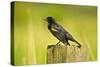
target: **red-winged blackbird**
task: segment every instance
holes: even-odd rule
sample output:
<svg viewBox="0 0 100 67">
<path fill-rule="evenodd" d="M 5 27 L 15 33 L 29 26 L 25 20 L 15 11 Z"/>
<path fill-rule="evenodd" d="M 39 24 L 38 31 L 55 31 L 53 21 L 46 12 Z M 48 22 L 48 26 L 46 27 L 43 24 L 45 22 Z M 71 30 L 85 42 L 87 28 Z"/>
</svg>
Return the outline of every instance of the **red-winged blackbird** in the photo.
<svg viewBox="0 0 100 67">
<path fill-rule="evenodd" d="M 68 41 L 69 40 L 77 43 L 79 48 L 81 47 L 80 43 L 79 43 L 73 38 L 71 34 L 69 34 L 69 32 L 64 29 L 61 25 L 57 24 L 53 17 L 47 17 L 46 20 L 48 23 L 48 28 L 50 31 L 59 41 L 57 44 L 59 44 L 61 42 L 66 45 L 70 45 Z"/>
</svg>

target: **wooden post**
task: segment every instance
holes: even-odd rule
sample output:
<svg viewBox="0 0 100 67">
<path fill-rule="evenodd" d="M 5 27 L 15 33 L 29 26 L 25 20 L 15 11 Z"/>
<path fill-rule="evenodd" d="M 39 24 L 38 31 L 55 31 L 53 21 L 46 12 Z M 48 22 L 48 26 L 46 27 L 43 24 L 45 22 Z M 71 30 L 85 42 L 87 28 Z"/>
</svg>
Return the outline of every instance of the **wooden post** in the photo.
<svg viewBox="0 0 100 67">
<path fill-rule="evenodd" d="M 88 51 L 86 47 L 87 46 L 81 46 L 83 47 L 79 48 L 76 46 L 66 46 L 62 45 L 58 44 L 60 45 L 49 45 L 47 49 L 47 64 L 55 63 L 59 63 L 72 62 L 81 62 L 89 60 L 88 59 Z"/>
</svg>

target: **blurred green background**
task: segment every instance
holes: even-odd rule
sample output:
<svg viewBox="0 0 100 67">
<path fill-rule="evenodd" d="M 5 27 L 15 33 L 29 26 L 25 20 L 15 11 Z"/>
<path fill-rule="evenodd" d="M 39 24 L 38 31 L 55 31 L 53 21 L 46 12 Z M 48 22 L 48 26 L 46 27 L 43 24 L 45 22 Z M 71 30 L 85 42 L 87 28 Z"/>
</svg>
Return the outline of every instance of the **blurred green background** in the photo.
<svg viewBox="0 0 100 67">
<path fill-rule="evenodd" d="M 56 44 L 58 41 L 50 32 L 47 27 L 47 22 L 42 19 L 44 19 L 49 16 L 50 16 L 54 17 L 58 24 L 59 23 L 61 25 L 74 36 L 75 39 L 83 45 L 86 45 L 89 49 L 89 56 L 88 61 L 93 61 L 97 60 L 97 7 L 95 6 L 89 6 L 71 5 L 53 4 L 44 4 L 40 3 L 22 2 L 15 2 L 15 4 L 14 11 L 15 9 L 14 16 L 14 55 L 15 65 L 20 65 L 37 64 L 46 64 L 46 49 L 48 45 L 52 44 Z"/>
</svg>

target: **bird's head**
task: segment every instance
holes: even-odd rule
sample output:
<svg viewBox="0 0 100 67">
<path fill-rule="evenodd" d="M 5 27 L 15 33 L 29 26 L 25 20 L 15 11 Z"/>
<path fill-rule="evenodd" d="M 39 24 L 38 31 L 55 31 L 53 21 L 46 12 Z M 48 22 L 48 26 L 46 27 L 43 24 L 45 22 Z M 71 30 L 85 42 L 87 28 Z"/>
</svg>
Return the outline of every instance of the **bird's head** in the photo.
<svg viewBox="0 0 100 67">
<path fill-rule="evenodd" d="M 47 17 L 46 20 L 48 23 L 53 23 L 54 21 L 53 17 Z"/>
</svg>

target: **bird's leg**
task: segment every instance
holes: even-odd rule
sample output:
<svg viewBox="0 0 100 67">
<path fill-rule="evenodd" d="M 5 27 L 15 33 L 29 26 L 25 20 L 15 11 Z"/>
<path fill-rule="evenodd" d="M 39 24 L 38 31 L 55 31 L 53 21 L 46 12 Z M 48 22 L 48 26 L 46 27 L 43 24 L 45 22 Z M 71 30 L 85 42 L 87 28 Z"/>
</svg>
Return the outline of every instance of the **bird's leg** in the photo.
<svg viewBox="0 0 100 67">
<path fill-rule="evenodd" d="M 77 43 L 79 48 L 81 47 L 81 44 L 75 40 L 71 40 Z"/>
<path fill-rule="evenodd" d="M 60 41 L 59 42 L 55 45 L 59 45 Z"/>
</svg>

